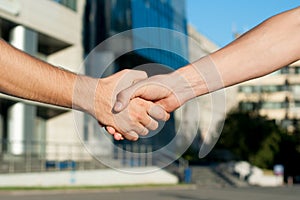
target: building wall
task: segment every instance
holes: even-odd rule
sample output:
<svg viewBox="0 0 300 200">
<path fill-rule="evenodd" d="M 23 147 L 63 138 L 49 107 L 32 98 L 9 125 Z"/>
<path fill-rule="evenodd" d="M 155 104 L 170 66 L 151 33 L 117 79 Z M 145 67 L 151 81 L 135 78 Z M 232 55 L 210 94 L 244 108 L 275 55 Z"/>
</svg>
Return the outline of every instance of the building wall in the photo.
<svg viewBox="0 0 300 200">
<path fill-rule="evenodd" d="M 83 60 L 83 56 L 90 52 L 83 52 L 82 37 L 84 31 L 82 28 L 86 5 L 84 0 L 78 0 L 76 12 L 54 1 L 48 0 L 42 0 L 38 1 L 30 0 L 4 0 L 0 5 L 0 18 L 4 20 L 9 26 L 1 26 L 1 30 L 19 25 L 37 34 L 37 41 L 38 51 L 32 56 L 36 56 L 54 65 L 62 67 L 75 72 L 79 71 L 84 72 L 84 69 L 79 69 Z M 45 131 L 46 135 L 41 136 L 46 140 L 41 142 L 42 145 L 47 145 L 46 149 L 41 151 L 46 154 L 46 159 L 57 159 L 61 160 L 82 158 L 82 155 L 74 157 L 68 145 L 71 144 L 70 148 L 74 149 L 73 145 L 80 145 L 81 141 L 78 138 L 78 133 L 84 135 L 83 131 L 85 128 L 83 123 L 76 124 L 80 126 L 75 129 L 73 112 L 64 111 L 63 114 L 58 114 L 43 120 L 35 115 L 30 117 L 36 117 L 36 125 L 33 129 L 37 131 Z M 184 1 L 173 0 L 164 2 L 172 12 L 159 13 L 156 7 L 152 8 L 156 13 L 152 15 L 157 17 L 151 21 L 154 22 L 160 18 L 160 14 L 168 15 L 170 20 L 174 18 L 181 19 L 177 22 L 173 21 L 169 22 L 169 28 L 186 33 L 184 5 Z M 130 7 L 139 1 L 133 0 L 131 1 L 122 1 L 102 1 L 108 4 L 115 2 L 122 4 L 130 2 Z M 53 112 L 52 108 L 45 105 L 33 104 L 38 107 L 42 106 L 46 107 L 46 112 Z M 100 30 L 104 28 L 95 23 L 91 29 Z M 143 16 L 144 13 L 140 10 L 132 10 L 138 16 Z M 166 131 L 173 131 L 174 123 L 171 119 L 170 126 Z M 107 28 L 112 19 L 106 15 L 108 21 L 103 24 Z M 107 5 L 103 9 L 104 12 L 110 14 Z M 106 36 L 112 36 L 113 32 L 109 30 Z M 187 49 L 184 45 L 184 53 L 187 57 Z M 91 5 L 100 2 L 91 0 Z M 3 37 L 9 41 L 9 37 L 4 34 Z M 89 21 L 90 14 L 88 11 L 87 16 Z M 96 45 L 102 41 L 94 41 Z M 11 101 L 18 102 L 14 97 Z M 11 30 L 5 30 L 3 33 L 9 32 Z M 150 1 L 156 4 L 158 1 Z M 68 147 L 62 147 L 65 143 Z M 76 149 L 82 150 L 82 144 L 81 147 Z M 9 97 L 2 96 L 4 99 Z M 181 42 L 180 44 L 187 45 Z"/>
<path fill-rule="evenodd" d="M 206 55 L 215 51 L 219 49 L 220 48 L 206 37 L 200 33 L 191 25 L 188 26 L 189 46 L 189 54 L 190 62 L 193 62 Z"/>
<path fill-rule="evenodd" d="M 83 17 L 85 8 L 85 0 L 78 0 L 76 12 L 53 1 L 47 0 L 31 0 L 16 0 L 6 2 L 12 2 L 17 14 L 12 14 L 0 8 L 0 18 L 4 19 L 12 24 L 21 25 L 37 33 L 39 37 L 39 42 L 46 43 L 48 41 L 43 41 L 44 37 L 53 39 L 67 45 L 58 51 L 49 53 L 45 52 L 39 52 L 44 60 L 58 66 L 77 72 L 79 71 L 84 72 L 84 69 L 79 69 L 83 61 L 83 55 L 88 53 L 83 51 L 82 38 Z M 84 127 L 81 123 L 77 131 L 74 125 L 74 117 L 72 112 L 64 112 L 64 113 L 46 120 L 45 125 L 46 137 L 46 142 L 51 145 L 47 146 L 47 159 L 54 159 L 58 157 L 61 160 L 70 159 L 80 159 L 82 155 L 70 157 L 70 155 L 77 155 L 77 153 L 72 154 L 72 152 L 80 152 L 82 149 L 81 143 L 78 138 L 78 130 L 83 132 Z M 211 114 L 211 98 L 209 95 L 199 98 L 189 103 L 175 113 L 177 120 L 183 122 L 188 135 L 189 131 L 194 131 L 199 129 L 204 135 L 209 126 L 217 126 L 217 119 L 212 124 L 210 120 Z M 194 61 L 199 58 L 219 48 L 190 26 L 187 34 L 195 41 L 193 43 L 186 41 L 178 42 L 184 46 L 182 55 L 186 56 L 190 51 L 190 61 Z M 169 12 L 165 12 L 165 23 L 158 23 L 159 27 L 168 28 L 176 31 L 180 31 L 184 34 L 187 33 L 185 25 L 186 25 L 184 0 L 165 1 L 170 3 L 170 7 L 160 7 L 166 10 L 170 8 L 174 15 L 179 14 L 173 19 L 178 21 L 172 21 L 168 24 L 166 21 Z M 234 105 L 233 101 L 236 88 L 226 90 L 226 112 Z M 195 113 L 193 107 L 198 103 L 202 109 L 200 113 Z M 154 16 L 158 19 L 160 18 L 158 10 L 153 10 L 153 13 L 148 17 Z M 143 16 L 143 12 L 139 9 L 134 11 L 135 16 Z M 63 144 L 72 144 L 71 150 L 67 147 L 63 147 Z M 135 28 L 140 27 L 142 23 L 138 25 L 135 20 Z M 130 2 L 138 4 L 138 0 L 133 0 Z M 221 112 L 219 117 L 222 118 L 225 113 Z M 177 113 L 183 112 L 178 119 Z M 179 46 L 169 47 L 172 48 L 179 48 Z M 44 128 L 36 128 L 37 131 Z M 189 45 L 189 50 L 185 48 Z M 174 126 L 173 121 L 170 126 Z M 110 36 L 111 32 L 106 36 Z M 53 45 L 56 43 L 49 43 Z M 179 65 L 182 66 L 184 62 Z M 175 43 L 174 41 L 169 41 Z"/>
<path fill-rule="evenodd" d="M 3 30 L 3 29 L 19 25 L 38 34 L 38 52 L 34 55 L 56 66 L 59 66 L 75 72 L 83 71 L 79 68 L 82 64 L 83 60 L 82 33 L 82 22 L 85 0 L 77 0 L 76 3 L 77 7 L 75 11 L 51 0 L 41 0 L 37 1 L 33 0 L 5 0 L 1 3 L 0 10 L 0 19 L 4 20 L 9 26 L 2 26 L 2 32 L 6 32 L 10 30 Z M 62 144 L 64 143 L 73 145 L 80 144 L 76 130 L 74 127 L 74 117 L 71 111 L 64 111 L 64 114 L 51 118 L 47 118 L 44 125 L 44 120 L 40 118 L 36 118 L 36 127 L 33 129 L 41 133 L 34 133 L 41 136 L 43 130 L 46 132 L 45 141 L 41 141 L 43 145 L 48 144 L 50 148 L 54 148 L 56 156 L 59 154 L 62 155 L 59 159 L 69 159 L 70 154 L 66 154 L 64 149 L 57 149 L 54 144 Z M 51 113 L 52 108 L 45 105 L 41 105 Z M 51 154 L 46 154 L 50 159 L 54 157 Z M 15 99 L 12 101 L 19 101 Z M 31 138 L 34 140 L 37 138 Z"/>
<path fill-rule="evenodd" d="M 29 28 L 39 32 L 67 42 L 73 44 L 81 40 L 81 34 L 77 31 L 81 30 L 81 24 L 82 6 L 85 0 L 78 0 L 78 12 L 75 12 L 70 9 L 63 6 L 53 1 L 49 0 L 39 0 L 38 4 L 35 0 L 12 0 L 14 1 L 3 0 L 6 2 L 13 2 L 14 6 L 19 8 L 19 12 L 15 15 L 11 14 L 4 10 L 0 10 L 0 17 Z"/>
<path fill-rule="evenodd" d="M 97 51 L 98 54 L 105 54 L 115 58 L 112 71 L 117 71 L 126 68 L 131 68 L 138 67 L 144 64 L 155 63 L 160 63 L 166 65 L 170 68 L 174 69 L 187 63 L 188 51 L 187 47 L 188 45 L 186 40 L 180 40 L 172 35 L 172 31 L 180 31 L 183 35 L 186 34 L 185 1 L 179 0 L 166 0 L 168 1 L 152 0 L 143 1 L 135 0 L 122 0 L 110 1 L 106 0 L 100 1 L 89 0 L 86 8 L 90 15 L 89 17 L 85 17 L 85 27 L 86 29 L 84 37 L 85 45 L 85 54 L 87 55 L 91 49 L 107 38 L 108 38 L 124 31 L 139 28 L 146 28 L 141 31 L 133 31 L 125 37 L 120 37 L 107 45 L 107 49 Z M 174 119 L 171 115 L 171 119 L 165 124 L 164 129 L 150 138 L 141 138 L 137 143 L 143 145 L 151 145 L 154 150 L 159 149 L 169 143 L 175 135 Z M 88 65 L 86 70 L 90 76 L 95 76 L 95 72 L 102 70 L 92 65 Z M 162 33 L 156 29 L 151 29 L 153 26 L 161 28 L 168 28 L 169 32 Z M 150 75 L 154 75 L 156 71 L 155 67 L 148 69 Z M 103 29 L 94 26 L 98 22 L 104 25 Z M 132 49 L 144 48 L 141 50 L 132 52 Z M 178 55 L 171 54 L 174 52 L 180 52 Z M 147 45 L 154 48 L 145 48 Z M 162 73 L 162 70 L 157 70 L 157 72 Z M 119 143 L 126 143 L 126 141 L 122 141 Z M 98 34 L 102 37 L 97 38 Z M 167 51 L 160 51 L 164 49 Z"/>
<path fill-rule="evenodd" d="M 71 46 L 48 56 L 47 61 L 57 66 L 59 66 L 76 73 L 84 73 L 83 63 L 84 59 L 82 40 L 82 28 L 85 0 L 77 0 L 77 13 L 54 2 L 55 8 L 58 5 L 58 10 L 64 10 L 63 14 L 59 15 L 52 19 L 50 23 L 55 23 L 60 22 L 58 27 L 52 29 L 60 29 L 59 35 L 72 44 Z M 91 159 L 90 155 L 85 150 L 78 134 L 82 134 L 83 128 L 80 123 L 74 124 L 79 120 L 74 120 L 74 114 L 72 110 L 56 117 L 52 118 L 47 121 L 47 141 L 51 144 L 59 144 L 60 148 L 56 149 L 55 145 L 48 145 L 49 151 L 56 152 L 56 155 L 48 155 L 50 159 L 57 158 L 58 153 L 60 161 L 70 159 L 74 160 Z M 49 14 L 55 17 L 57 11 Z M 64 18 L 64 20 L 60 20 L 60 18 Z M 83 113 L 82 115 L 82 121 L 83 119 Z M 66 144 L 66 147 L 62 147 Z"/>
<path fill-rule="evenodd" d="M 260 78 L 245 82 L 240 85 L 238 99 L 240 102 L 240 109 L 252 111 L 254 110 L 258 111 L 261 115 L 266 116 L 270 119 L 274 119 L 280 124 L 286 127 L 290 130 L 293 130 L 292 120 L 300 120 L 299 110 L 300 112 L 299 96 L 300 92 L 300 62 L 298 61 L 271 74 Z"/>
</svg>

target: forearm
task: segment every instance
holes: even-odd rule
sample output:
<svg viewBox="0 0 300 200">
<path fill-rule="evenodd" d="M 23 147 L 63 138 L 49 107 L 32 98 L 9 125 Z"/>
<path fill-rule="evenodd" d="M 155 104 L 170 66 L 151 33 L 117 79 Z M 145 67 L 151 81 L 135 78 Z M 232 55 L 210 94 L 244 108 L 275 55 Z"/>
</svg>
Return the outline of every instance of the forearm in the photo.
<svg viewBox="0 0 300 200">
<path fill-rule="evenodd" d="M 193 83 L 194 90 L 200 95 L 225 87 L 255 78 L 263 76 L 300 59 L 300 7 L 275 16 L 274 16 L 248 32 L 227 46 L 214 53 L 209 56 L 211 60 L 210 66 L 204 66 L 202 59 L 184 68 L 180 69 L 180 73 L 185 74 L 192 74 L 193 71 L 198 71 L 198 79 L 188 79 L 192 82 L 197 82 L 197 84 Z M 209 72 L 208 71 L 211 67 L 217 70 Z M 188 77 L 191 75 L 184 75 Z"/>
<path fill-rule="evenodd" d="M 198 96 L 251 79 L 263 76 L 300 59 L 300 7 L 295 9 L 282 13 L 267 20 L 227 46 L 212 54 L 204 57 L 193 63 L 181 68 L 170 74 L 150 77 L 148 80 L 137 83 L 133 86 L 119 93 L 117 99 L 114 110 L 119 112 L 125 108 L 129 104 L 129 100 L 135 97 L 139 97 L 153 101 L 162 106 L 167 112 L 172 112 L 187 101 Z"/>
<path fill-rule="evenodd" d="M 53 66 L 47 63 L 32 57 L 25 53 L 18 50 L 1 40 L 0 41 L 1 56 L 0 59 L 0 92 L 25 99 L 71 108 L 72 108 L 73 91 L 75 82 L 78 75 L 73 73 Z"/>
<path fill-rule="evenodd" d="M 211 55 L 212 58 L 215 64 L 218 68 L 222 76 L 225 86 L 229 86 L 244 81 L 262 76 L 277 70 L 282 67 L 300 59 L 300 7 L 273 17 L 263 23 L 223 49 Z"/>
</svg>

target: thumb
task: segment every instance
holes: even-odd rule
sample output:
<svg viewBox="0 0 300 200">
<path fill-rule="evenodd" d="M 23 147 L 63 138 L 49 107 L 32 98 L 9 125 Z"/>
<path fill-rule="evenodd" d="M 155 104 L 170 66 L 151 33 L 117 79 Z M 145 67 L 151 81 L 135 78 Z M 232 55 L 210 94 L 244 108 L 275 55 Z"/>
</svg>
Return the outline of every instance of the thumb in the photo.
<svg viewBox="0 0 300 200">
<path fill-rule="evenodd" d="M 118 112 L 116 113 L 120 112 L 125 109 L 128 105 L 131 99 L 134 98 L 134 93 L 135 89 L 133 87 L 135 84 L 136 83 L 144 79 L 148 78 L 147 73 L 143 71 L 135 70 L 129 70 L 125 75 L 123 78 L 125 80 L 130 80 L 131 84 L 127 86 L 133 85 L 132 86 L 119 92 L 116 97 L 116 101 L 113 108 L 113 111 Z"/>
<path fill-rule="evenodd" d="M 125 109 L 129 104 L 131 99 L 138 97 L 139 97 L 143 98 L 142 95 L 144 91 L 143 88 L 145 87 L 143 87 L 145 83 L 142 81 L 140 82 L 135 84 L 126 89 L 125 89 L 118 93 L 116 97 L 116 101 L 114 105 L 113 110 L 118 113 Z"/>
<path fill-rule="evenodd" d="M 128 95 L 124 95 L 124 92 L 122 92 L 117 95 L 117 99 L 114 106 L 114 111 L 118 113 L 119 112 L 120 112 L 125 109 L 128 105 L 130 100 L 130 96 Z"/>
<path fill-rule="evenodd" d="M 116 113 L 120 112 L 125 109 L 128 105 L 131 99 L 132 94 L 131 90 L 132 92 L 131 88 L 129 88 L 124 90 L 119 93 L 118 94 L 116 97 L 116 101 L 113 108 Z"/>
</svg>

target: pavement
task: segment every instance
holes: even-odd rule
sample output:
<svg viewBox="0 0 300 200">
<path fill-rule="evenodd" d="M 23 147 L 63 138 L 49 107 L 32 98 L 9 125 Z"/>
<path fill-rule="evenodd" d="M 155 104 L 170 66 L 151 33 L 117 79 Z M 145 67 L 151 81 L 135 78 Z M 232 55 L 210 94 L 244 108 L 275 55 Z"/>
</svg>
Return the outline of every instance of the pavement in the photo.
<svg viewBox="0 0 300 200">
<path fill-rule="evenodd" d="M 129 199 L 133 200 L 137 199 L 148 200 L 254 200 L 252 199 L 259 200 L 299 200 L 300 194 L 300 186 L 291 186 L 289 187 L 285 186 L 273 188 L 248 187 L 244 188 L 224 187 L 225 188 L 211 187 L 198 187 L 195 185 L 190 185 L 186 186 L 171 186 L 131 188 L 94 189 L 86 190 L 82 189 L 72 190 L 51 190 L 41 191 L 37 190 L 27 191 L 20 191 L 16 190 L 8 191 L 0 191 L 0 200 L 20 200 L 18 199 L 26 200 L 77 200 L 112 200 Z"/>
</svg>

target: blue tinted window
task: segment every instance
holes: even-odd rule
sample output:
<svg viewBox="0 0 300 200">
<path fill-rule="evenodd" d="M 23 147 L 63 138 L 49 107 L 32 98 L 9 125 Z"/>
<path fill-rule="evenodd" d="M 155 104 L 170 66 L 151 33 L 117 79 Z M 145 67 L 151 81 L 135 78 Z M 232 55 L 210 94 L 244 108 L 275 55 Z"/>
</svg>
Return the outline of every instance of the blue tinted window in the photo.
<svg viewBox="0 0 300 200">
<path fill-rule="evenodd" d="M 185 13 L 185 0 L 131 0 L 132 14 L 132 28 L 150 27 L 154 27 L 167 28 L 181 33 L 186 35 L 187 31 Z M 141 47 L 145 46 L 145 44 L 150 44 L 148 45 L 156 47 L 150 51 L 137 51 L 137 53 L 147 58 L 159 63 L 167 65 L 175 69 L 182 66 L 187 64 L 188 52 L 188 42 L 186 37 L 176 37 L 176 34 L 171 34 L 171 31 L 164 31 L 160 32 L 158 31 L 154 32 L 142 34 L 137 34 L 133 36 L 133 45 L 135 49 Z M 159 49 L 167 50 L 171 53 L 164 52 L 163 54 Z M 173 55 L 178 54 L 175 56 Z"/>
</svg>

